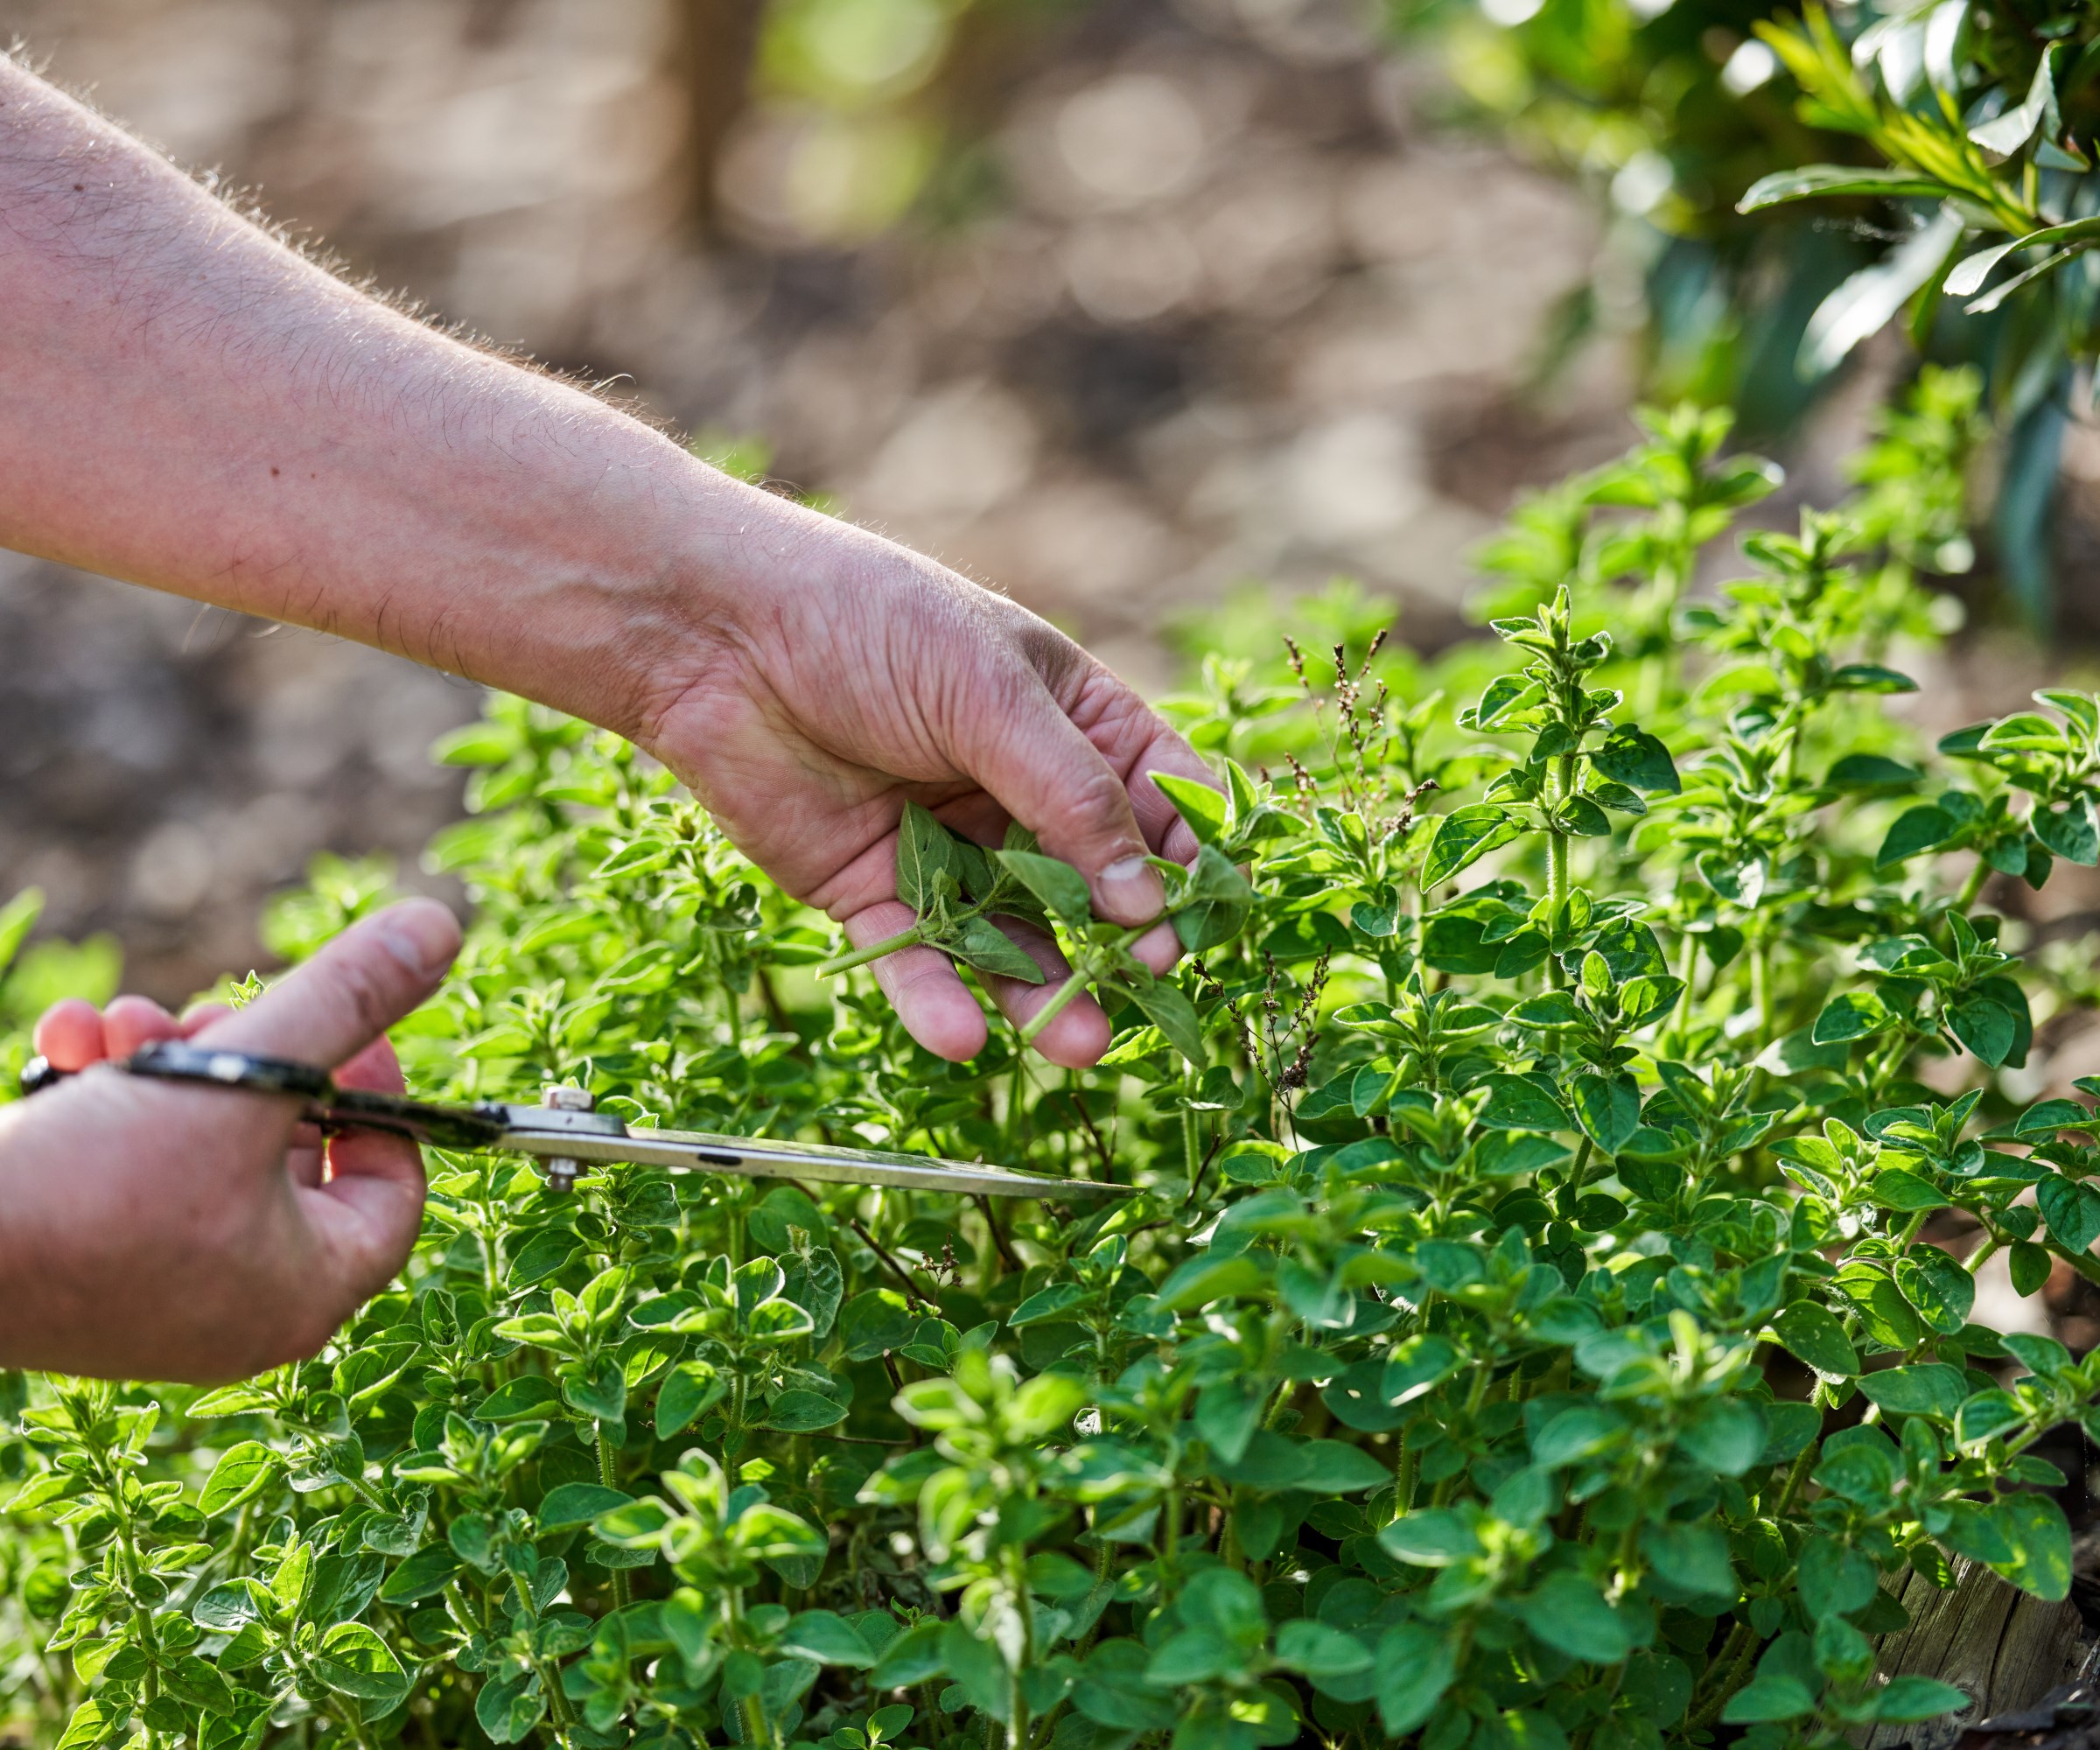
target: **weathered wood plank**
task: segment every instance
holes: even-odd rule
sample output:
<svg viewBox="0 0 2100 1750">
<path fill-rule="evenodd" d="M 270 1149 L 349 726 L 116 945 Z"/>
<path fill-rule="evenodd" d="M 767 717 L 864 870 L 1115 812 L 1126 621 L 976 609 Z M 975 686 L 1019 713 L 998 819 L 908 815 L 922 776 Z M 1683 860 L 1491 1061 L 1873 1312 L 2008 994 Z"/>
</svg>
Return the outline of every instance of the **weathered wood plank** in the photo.
<svg viewBox="0 0 2100 1750">
<path fill-rule="evenodd" d="M 1969 1727 L 1989 1717 L 2027 1708 L 2082 1670 L 2090 1650 L 2078 1609 L 2068 1601 L 2051 1604 L 2022 1593 L 1979 1564 L 1956 1560 L 1956 1586 L 1943 1592 L 1913 1572 L 1895 1595 L 1912 1618 L 1908 1628 L 1882 1637 L 1878 1644 L 1879 1667 L 1885 1675 L 1918 1674 L 1956 1684 L 1972 1698 L 1971 1704 L 1956 1714 L 1921 1725 L 1887 1725 L 1873 1727 L 1858 1740 L 1864 1750 L 1894 1750 L 1906 1743 L 1916 1750 L 1949 1750 Z"/>
</svg>

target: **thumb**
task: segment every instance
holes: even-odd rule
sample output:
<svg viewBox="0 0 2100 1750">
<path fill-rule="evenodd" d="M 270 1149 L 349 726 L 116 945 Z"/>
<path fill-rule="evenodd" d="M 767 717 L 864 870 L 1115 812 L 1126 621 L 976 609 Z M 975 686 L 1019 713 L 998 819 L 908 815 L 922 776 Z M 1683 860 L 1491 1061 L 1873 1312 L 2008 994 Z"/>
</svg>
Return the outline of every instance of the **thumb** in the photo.
<svg viewBox="0 0 2100 1750">
<path fill-rule="evenodd" d="M 332 1068 L 354 1055 L 437 990 L 459 947 L 460 928 L 448 908 L 431 900 L 405 900 L 351 927 L 249 1006 L 214 1023 L 196 1034 L 196 1043 L 278 1055 Z"/>
<path fill-rule="evenodd" d="M 1097 914 L 1129 926 L 1158 917 L 1165 903 L 1165 888 L 1157 872 L 1144 861 L 1148 850 L 1124 782 L 1109 761 L 1060 705 L 1040 677 L 1031 673 L 1018 699 L 999 710 L 973 714 L 956 753 L 958 762 L 1017 820 L 1037 834 L 1046 851 L 1073 864 L 1088 878 Z"/>
</svg>

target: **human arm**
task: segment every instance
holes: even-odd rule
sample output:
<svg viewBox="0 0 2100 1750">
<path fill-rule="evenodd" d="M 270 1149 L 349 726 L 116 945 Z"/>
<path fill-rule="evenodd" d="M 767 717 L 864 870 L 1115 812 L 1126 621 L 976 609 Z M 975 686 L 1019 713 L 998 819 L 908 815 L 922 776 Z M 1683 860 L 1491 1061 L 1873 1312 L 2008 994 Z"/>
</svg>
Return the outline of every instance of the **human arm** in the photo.
<svg viewBox="0 0 2100 1750">
<path fill-rule="evenodd" d="M 678 772 L 738 844 L 791 892 L 840 919 L 857 946 L 886 938 L 908 921 L 892 883 L 894 822 L 908 797 L 989 841 L 1009 814 L 1088 875 L 1102 914 L 1132 924 L 1156 914 L 1161 892 L 1145 850 L 1186 859 L 1194 843 L 1147 778 L 1153 769 L 1202 776 L 1200 763 L 1119 681 L 1036 616 L 888 542 L 728 478 L 593 396 L 458 343 L 350 288 L 248 223 L 121 131 L 0 57 L 0 543 L 220 606 L 332 632 L 541 700 L 629 736 Z M 984 1039 L 979 1010 L 944 958 L 919 948 L 879 962 L 876 972 L 916 1037 L 946 1056 L 970 1056 Z M 1068 1009 L 1036 1043 L 1057 1062 L 1089 1062 L 1106 1046 L 1106 1020 L 1090 1003 Z M 1048 999 L 1046 990 L 998 980 L 994 997 L 1018 1019 Z M 1164 930 L 1145 944 L 1156 965 L 1172 953 Z"/>
<path fill-rule="evenodd" d="M 90 1072 L 0 1113 L 0 1367 L 202 1382 L 232 1379 L 314 1353 L 347 1315 L 396 1273 L 419 1231 L 424 1186 L 419 1152 L 411 1142 L 374 1132 L 351 1132 L 326 1143 L 298 1124 L 297 1102 Z M 144 998 L 121 998 L 104 1012 L 77 1000 L 54 1007 L 38 1026 L 37 1046 L 57 1067 L 74 1073 L 156 1040 L 178 1037 L 335 1068 L 340 1085 L 399 1091 L 402 1077 L 382 1030 L 435 991 L 459 945 L 458 923 L 437 902 L 416 900 L 360 921 L 240 1012 L 208 1007 L 178 1020 Z"/>
</svg>

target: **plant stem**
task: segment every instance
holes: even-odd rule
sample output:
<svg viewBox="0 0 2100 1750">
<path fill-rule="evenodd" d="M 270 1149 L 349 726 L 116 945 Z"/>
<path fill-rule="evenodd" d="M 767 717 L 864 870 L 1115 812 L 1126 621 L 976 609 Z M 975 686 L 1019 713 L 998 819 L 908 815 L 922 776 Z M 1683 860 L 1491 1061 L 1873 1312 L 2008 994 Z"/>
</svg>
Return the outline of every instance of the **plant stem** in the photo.
<svg viewBox="0 0 2100 1750">
<path fill-rule="evenodd" d="M 1011 1153 L 1018 1156 L 1023 1143 L 1023 1121 L 1026 1111 L 1026 1095 L 1028 1085 L 1026 1054 L 1017 1051 L 1014 1055 L 1010 1081 L 1005 1123 L 1006 1144 Z"/>
<path fill-rule="evenodd" d="M 739 1369 L 732 1378 L 731 1410 L 723 1444 L 726 1487 L 732 1491 L 740 1485 L 741 1454 L 745 1425 L 745 1415 L 748 1399 L 747 1376 Z"/>
<path fill-rule="evenodd" d="M 1026 1675 L 1037 1662 L 1036 1638 L 1024 1555 L 1018 1546 L 1008 1548 L 1006 1564 L 1011 1604 L 1019 1616 L 1023 1632 L 1022 1660 L 1010 1671 L 1009 1726 L 1009 1750 L 1026 1750 L 1029 1735 L 1029 1711 L 1024 1684 Z"/>
<path fill-rule="evenodd" d="M 602 1485 L 610 1489 L 619 1490 L 618 1456 L 600 1422 L 598 1425 L 596 1439 L 597 1455 Z M 612 1590 L 615 1609 L 625 1609 L 632 1600 L 629 1575 L 624 1568 L 610 1569 Z"/>
<path fill-rule="evenodd" d="M 1805 1481 L 1820 1443 L 1819 1439 L 1810 1442 L 1798 1457 L 1790 1469 L 1781 1496 L 1768 1516 L 1774 1521 L 1781 1519 L 1791 1507 Z M 1809 1401 L 1819 1410 L 1827 1407 L 1828 1400 L 1824 1384 L 1819 1381 Z"/>
<path fill-rule="evenodd" d="M 1185 1104 L 1181 1113 L 1181 1137 L 1185 1164 L 1191 1195 L 1204 1162 L 1197 1115 L 1192 1105 Z M 1199 1078 L 1194 1065 L 1188 1065 L 1184 1074 L 1184 1095 L 1192 1101 L 1197 1089 Z"/>
<path fill-rule="evenodd" d="M 1047 1004 L 1020 1029 L 1019 1035 L 1024 1043 L 1032 1043 L 1046 1026 L 1086 989 L 1087 984 L 1098 976 L 1102 964 L 1112 968 L 1120 963 L 1120 955 L 1156 927 L 1166 914 L 1124 930 L 1110 943 L 1110 951 L 1102 956 L 1098 945 L 1082 954 L 1064 984 L 1059 987 Z"/>
<path fill-rule="evenodd" d="M 1559 928 L 1563 906 L 1569 894 L 1569 836 L 1549 822 L 1548 834 L 1547 930 L 1550 937 Z M 1557 760 L 1550 768 L 1554 775 L 1548 784 L 1550 805 L 1557 805 L 1568 798 L 1575 784 L 1575 759 L 1572 753 Z M 1546 962 L 1550 984 L 1555 990 L 1565 987 L 1565 972 L 1558 955 L 1550 951 Z"/>
<path fill-rule="evenodd" d="M 1716 1677 L 1712 1692 L 1690 1725 L 1694 1732 L 1710 1727 L 1739 1685 L 1742 1670 L 1755 1646 L 1755 1639 L 1746 1621 L 1738 1620 L 1711 1670 Z"/>
<path fill-rule="evenodd" d="M 1978 898 L 1992 871 L 1989 863 L 1979 856 L 1973 868 L 1956 898 L 1953 906 L 1956 910 L 1965 914 Z"/>
<path fill-rule="evenodd" d="M 874 1236 L 856 1215 L 847 1214 L 845 1220 L 850 1227 L 898 1281 L 908 1298 L 915 1301 L 924 1298 L 921 1291 L 905 1267 Z"/>
<path fill-rule="evenodd" d="M 818 978 L 830 978 L 907 948 L 917 945 L 923 941 L 922 925 L 916 924 L 892 936 L 823 962 L 816 970 Z"/>
<path fill-rule="evenodd" d="M 994 1207 L 989 1198 L 978 1194 L 974 1199 L 984 1218 L 998 1256 L 1015 1273 L 1025 1272 L 1026 1265 L 1013 1250 L 1005 1234 L 999 1224 Z"/>
<path fill-rule="evenodd" d="M 1683 989 L 1669 1032 L 1672 1048 L 1680 1053 L 1685 1049 L 1691 1023 L 1698 945 L 1698 938 L 1688 931 L 1683 940 L 1678 971 Z"/>
<path fill-rule="evenodd" d="M 1074 1000 L 1084 992 L 1088 980 L 1084 970 L 1074 970 L 1040 1011 L 1018 1032 L 1023 1043 L 1032 1043 L 1044 1029 Z"/>
</svg>

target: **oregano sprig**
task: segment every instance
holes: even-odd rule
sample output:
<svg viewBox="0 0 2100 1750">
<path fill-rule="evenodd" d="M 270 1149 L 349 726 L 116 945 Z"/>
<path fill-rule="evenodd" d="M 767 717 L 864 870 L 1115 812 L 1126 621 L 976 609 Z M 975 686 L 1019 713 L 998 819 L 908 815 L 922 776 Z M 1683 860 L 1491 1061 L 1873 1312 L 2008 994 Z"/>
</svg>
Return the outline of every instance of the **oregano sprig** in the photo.
<svg viewBox="0 0 2100 1750">
<path fill-rule="evenodd" d="M 931 946 L 981 971 L 1040 985 L 1046 977 L 1032 956 L 992 920 L 999 915 L 1041 925 L 1045 916 L 1040 900 L 1004 860 L 1006 854 L 1032 855 L 1034 836 L 1018 826 L 1009 825 L 1004 852 L 991 852 L 946 828 L 932 813 L 915 802 L 907 802 L 899 825 L 895 871 L 898 897 L 920 915 L 913 927 L 884 940 L 827 961 L 818 968 L 819 976 L 830 977 L 914 946 Z"/>
</svg>

